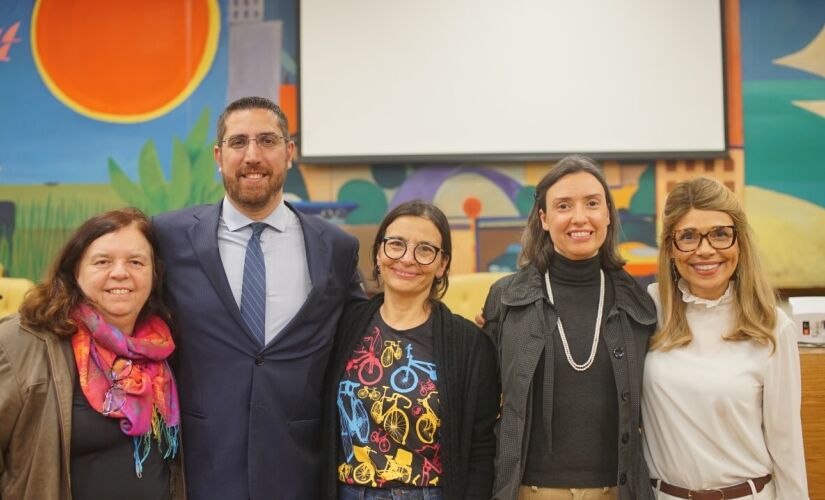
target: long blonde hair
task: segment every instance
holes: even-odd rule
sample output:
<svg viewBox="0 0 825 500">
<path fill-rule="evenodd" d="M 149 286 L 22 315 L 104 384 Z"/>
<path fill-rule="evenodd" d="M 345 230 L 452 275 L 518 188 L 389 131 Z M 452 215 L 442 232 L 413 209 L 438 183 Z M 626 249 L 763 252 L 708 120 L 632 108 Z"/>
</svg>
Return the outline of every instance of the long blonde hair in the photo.
<svg viewBox="0 0 825 500">
<path fill-rule="evenodd" d="M 692 209 L 724 212 L 732 218 L 736 229 L 739 252 L 738 265 L 732 278 L 734 299 L 737 317 L 733 330 L 722 337 L 726 340 L 754 340 L 775 349 L 776 301 L 773 289 L 768 283 L 762 270 L 745 213 L 733 193 L 718 181 L 703 177 L 699 177 L 677 184 L 667 197 L 664 210 L 661 243 L 658 260 L 658 276 L 663 325 L 651 339 L 650 348 L 664 351 L 689 344 L 693 337 L 686 320 L 685 305 L 677 285 L 679 274 L 674 271 L 672 234 L 678 221 Z"/>
</svg>

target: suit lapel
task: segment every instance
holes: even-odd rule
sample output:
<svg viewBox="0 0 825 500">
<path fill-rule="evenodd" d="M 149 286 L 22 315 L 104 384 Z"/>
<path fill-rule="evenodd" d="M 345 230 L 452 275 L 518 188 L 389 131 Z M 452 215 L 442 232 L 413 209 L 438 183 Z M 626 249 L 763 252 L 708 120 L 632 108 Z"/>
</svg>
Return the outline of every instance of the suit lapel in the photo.
<svg viewBox="0 0 825 500">
<path fill-rule="evenodd" d="M 268 344 L 265 348 L 273 348 L 284 342 L 289 342 L 287 333 L 298 327 L 302 324 L 302 319 L 317 313 L 314 307 L 317 295 L 322 292 L 328 285 L 331 262 L 331 244 L 324 236 L 324 226 L 314 218 L 303 214 L 295 209 L 290 204 L 285 202 L 289 209 L 293 211 L 299 219 L 304 239 L 308 270 L 312 287 L 304 303 L 291 320 L 286 324 L 273 341 Z"/>
<path fill-rule="evenodd" d="M 240 310 L 233 296 L 231 288 L 227 279 L 221 259 L 217 242 L 217 230 L 223 202 L 219 202 L 195 214 L 195 221 L 188 231 L 190 240 L 203 270 L 227 311 L 254 344 L 258 346 L 258 341 L 248 329 L 240 314 Z"/>
<path fill-rule="evenodd" d="M 326 288 L 329 277 L 331 261 L 331 248 L 330 243 L 324 236 L 324 228 L 315 218 L 304 215 L 289 204 L 285 202 L 288 207 L 298 216 L 301 226 L 304 239 L 308 269 L 312 285 L 312 289 L 310 293 L 310 297 L 319 290 Z"/>
</svg>

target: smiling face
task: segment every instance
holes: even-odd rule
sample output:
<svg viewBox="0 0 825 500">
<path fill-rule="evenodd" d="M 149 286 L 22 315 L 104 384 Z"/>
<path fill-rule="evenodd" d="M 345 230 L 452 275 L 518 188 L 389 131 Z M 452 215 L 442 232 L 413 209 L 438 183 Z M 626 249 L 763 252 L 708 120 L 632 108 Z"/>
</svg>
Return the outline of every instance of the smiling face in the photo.
<svg viewBox="0 0 825 500">
<path fill-rule="evenodd" d="M 224 186 L 229 199 L 237 209 L 254 220 L 261 220 L 277 207 L 280 202 L 287 172 L 291 167 L 295 144 L 281 140 L 277 146 L 270 148 L 262 148 L 255 140 L 251 140 L 246 148 L 235 150 L 222 143 L 215 146 L 214 155 L 223 179 Z M 273 134 L 283 137 L 276 115 L 269 110 L 256 108 L 234 111 L 226 117 L 224 140 L 234 136 L 243 135 L 254 139 L 262 134 Z"/>
<path fill-rule="evenodd" d="M 419 243 L 426 243 L 438 248 L 442 248 L 442 239 L 438 229 L 434 223 L 427 218 L 415 216 L 400 216 L 387 226 L 384 237 L 401 239 L 407 242 L 407 250 L 401 258 L 396 260 L 388 257 L 384 251 L 383 244 L 378 248 L 376 260 L 384 285 L 385 293 L 409 296 L 420 296 L 423 302 L 428 297 L 434 280 L 444 274 L 448 259 L 443 252 L 439 252 L 432 264 L 425 265 L 419 264 L 414 257 L 415 246 Z"/>
<path fill-rule="evenodd" d="M 547 190 L 545 208 L 539 212 L 542 228 L 549 233 L 556 252 L 571 260 L 583 260 L 596 256 L 606 239 L 610 218 L 608 206 L 604 189 L 596 177 L 586 172 L 577 172 L 561 178 Z"/>
<path fill-rule="evenodd" d="M 676 268 L 681 277 L 686 281 L 692 294 L 699 297 L 712 300 L 721 297 L 727 289 L 730 280 L 736 270 L 739 257 L 739 245 L 736 241 L 730 248 L 721 250 L 715 249 L 709 244 L 708 239 L 704 238 L 697 249 L 689 252 L 681 251 L 671 242 L 670 249 Z M 735 223 L 729 214 L 719 211 L 692 209 L 674 225 L 674 232 L 692 228 L 702 234 L 708 233 L 712 228 L 720 226 L 731 226 Z"/>
<path fill-rule="evenodd" d="M 94 240 L 85 251 L 78 264 L 76 278 L 79 287 L 90 304 L 98 310 L 106 321 L 126 334 L 131 334 L 138 316 L 149 297 L 153 283 L 153 257 L 150 243 L 136 225 L 132 224 L 114 232 L 108 233 Z"/>
</svg>

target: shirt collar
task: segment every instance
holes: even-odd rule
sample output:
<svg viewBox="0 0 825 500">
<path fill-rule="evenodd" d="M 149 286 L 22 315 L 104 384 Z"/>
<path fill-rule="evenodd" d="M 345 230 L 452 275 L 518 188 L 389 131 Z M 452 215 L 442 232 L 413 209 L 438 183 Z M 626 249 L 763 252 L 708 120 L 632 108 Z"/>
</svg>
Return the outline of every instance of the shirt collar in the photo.
<svg viewBox="0 0 825 500">
<path fill-rule="evenodd" d="M 729 282 L 727 289 L 718 299 L 707 299 L 696 296 L 691 293 L 688 284 L 685 280 L 680 278 L 677 284 L 677 286 L 682 293 L 682 300 L 686 303 L 692 303 L 705 305 L 708 308 L 729 303 L 733 298 L 733 282 Z"/>
<path fill-rule="evenodd" d="M 253 223 L 258 221 L 253 220 L 241 212 L 225 197 L 222 206 L 222 216 L 228 230 L 234 232 L 248 226 Z M 262 220 L 259 222 L 264 222 L 270 227 L 282 233 L 286 228 L 289 208 L 285 204 L 282 198 L 279 205 Z"/>
</svg>

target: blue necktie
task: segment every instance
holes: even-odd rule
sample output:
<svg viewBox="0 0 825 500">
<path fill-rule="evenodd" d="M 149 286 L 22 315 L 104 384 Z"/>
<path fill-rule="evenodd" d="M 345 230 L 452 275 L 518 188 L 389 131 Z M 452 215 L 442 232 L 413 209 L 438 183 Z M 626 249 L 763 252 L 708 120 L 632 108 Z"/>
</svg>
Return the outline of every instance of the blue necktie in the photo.
<svg viewBox="0 0 825 500">
<path fill-rule="evenodd" d="M 241 301 L 241 315 L 249 328 L 263 346 L 265 344 L 266 281 L 265 264 L 260 238 L 262 231 L 266 228 L 266 223 L 251 223 L 253 233 L 248 242 L 245 257 Z"/>
</svg>

